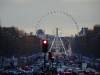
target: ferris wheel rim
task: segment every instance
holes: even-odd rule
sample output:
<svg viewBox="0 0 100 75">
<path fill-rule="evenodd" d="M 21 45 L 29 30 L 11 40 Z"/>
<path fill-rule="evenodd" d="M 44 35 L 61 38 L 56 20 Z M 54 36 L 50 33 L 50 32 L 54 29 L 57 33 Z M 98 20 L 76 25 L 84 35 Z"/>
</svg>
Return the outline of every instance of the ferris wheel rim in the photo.
<svg viewBox="0 0 100 75">
<path fill-rule="evenodd" d="M 40 17 L 36 24 L 36 30 L 38 30 L 38 25 L 40 28 L 40 23 L 41 23 L 43 19 L 51 15 L 58 13 L 64 15 L 62 16 L 66 16 L 70 18 L 70 19 L 73 23 L 75 27 L 77 33 L 78 31 L 79 33 L 79 27 L 78 23 L 72 15 L 65 11 L 52 10 L 52 11 L 47 12 L 47 13 Z"/>
</svg>

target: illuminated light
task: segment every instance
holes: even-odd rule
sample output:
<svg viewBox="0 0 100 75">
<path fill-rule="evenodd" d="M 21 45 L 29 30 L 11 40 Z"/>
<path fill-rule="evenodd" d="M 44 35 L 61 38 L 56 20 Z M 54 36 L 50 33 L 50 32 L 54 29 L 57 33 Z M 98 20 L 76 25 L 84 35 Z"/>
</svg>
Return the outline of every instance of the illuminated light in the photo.
<svg viewBox="0 0 100 75">
<path fill-rule="evenodd" d="M 46 45 L 47 43 L 48 45 L 48 41 L 47 40 L 43 40 L 42 43 Z"/>
<path fill-rule="evenodd" d="M 47 40 L 44 40 L 43 43 L 46 44 L 47 44 Z"/>
</svg>

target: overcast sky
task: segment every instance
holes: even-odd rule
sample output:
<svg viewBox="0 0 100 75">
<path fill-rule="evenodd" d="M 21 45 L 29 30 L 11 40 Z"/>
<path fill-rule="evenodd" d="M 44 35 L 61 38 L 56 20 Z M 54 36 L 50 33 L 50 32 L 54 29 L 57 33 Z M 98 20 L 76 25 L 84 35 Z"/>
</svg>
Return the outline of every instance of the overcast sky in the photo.
<svg viewBox="0 0 100 75">
<path fill-rule="evenodd" d="M 54 33 L 53 32 L 55 28 L 55 27 L 59 27 L 62 32 L 60 32 L 66 34 L 73 33 L 77 30 L 75 30 L 75 26 L 70 17 L 60 14 L 59 11 L 65 12 L 68 13 L 77 21 L 79 28 L 83 27 L 87 27 L 91 28 L 96 24 L 100 24 L 100 0 L 0 0 L 0 21 L 3 27 L 4 26 L 14 26 L 24 30 L 28 32 L 32 31 L 33 32 L 34 32 L 36 25 L 38 21 L 41 17 L 45 15 L 49 12 L 54 10 L 58 11 L 56 15 L 51 15 L 51 14 L 46 17 L 42 18 L 42 21 L 39 23 L 40 27 L 44 27 L 46 32 L 50 33 Z M 52 28 L 52 32 L 51 31 Z"/>
</svg>

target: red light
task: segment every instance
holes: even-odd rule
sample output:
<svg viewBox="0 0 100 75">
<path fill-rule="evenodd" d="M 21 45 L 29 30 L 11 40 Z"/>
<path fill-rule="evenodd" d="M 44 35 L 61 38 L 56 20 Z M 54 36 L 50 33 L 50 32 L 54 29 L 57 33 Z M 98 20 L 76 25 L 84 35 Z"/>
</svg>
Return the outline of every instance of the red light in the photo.
<svg viewBox="0 0 100 75">
<path fill-rule="evenodd" d="M 48 41 L 47 40 L 43 40 L 43 44 L 48 44 Z"/>
<path fill-rule="evenodd" d="M 47 44 L 47 41 L 45 40 L 42 42 L 45 44 Z"/>
</svg>

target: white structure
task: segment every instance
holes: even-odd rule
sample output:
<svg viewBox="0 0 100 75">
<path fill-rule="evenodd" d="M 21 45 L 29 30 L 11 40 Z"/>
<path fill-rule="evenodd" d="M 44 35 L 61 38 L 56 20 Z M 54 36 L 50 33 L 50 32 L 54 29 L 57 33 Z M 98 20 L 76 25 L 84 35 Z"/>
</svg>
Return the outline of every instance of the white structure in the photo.
<svg viewBox="0 0 100 75">
<path fill-rule="evenodd" d="M 72 55 L 72 52 L 70 40 L 68 40 L 69 44 L 68 45 L 68 49 L 66 50 L 65 48 L 62 40 L 60 36 L 59 38 L 58 32 L 58 28 L 56 28 L 56 34 L 54 38 L 50 47 L 49 52 L 54 52 L 56 54 L 64 54 L 70 56 Z"/>
<path fill-rule="evenodd" d="M 62 40 L 60 36 L 59 38 L 58 32 L 58 28 L 56 28 L 56 35 L 53 40 L 51 46 L 49 50 L 49 52 L 58 52 L 66 54 L 66 51 Z"/>
</svg>

